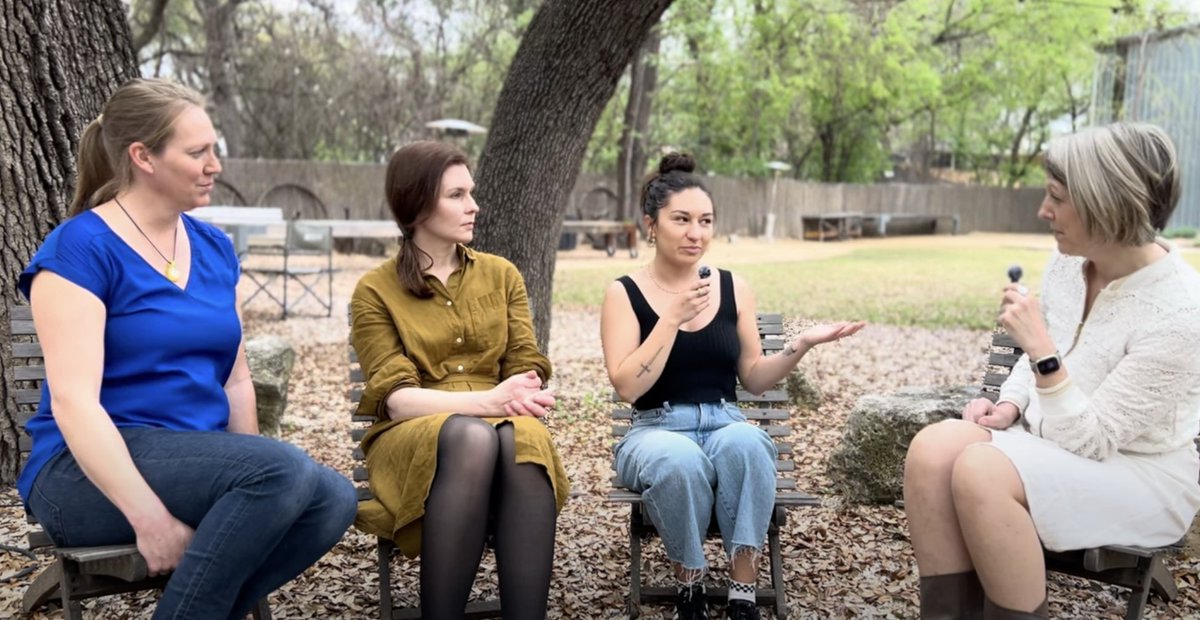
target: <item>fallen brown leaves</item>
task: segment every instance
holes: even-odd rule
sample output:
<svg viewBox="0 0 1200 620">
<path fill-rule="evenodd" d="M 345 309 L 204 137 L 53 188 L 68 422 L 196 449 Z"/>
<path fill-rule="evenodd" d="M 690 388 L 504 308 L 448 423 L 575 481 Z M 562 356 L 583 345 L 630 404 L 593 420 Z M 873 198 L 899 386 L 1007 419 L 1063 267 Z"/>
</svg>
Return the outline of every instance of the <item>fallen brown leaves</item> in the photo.
<svg viewBox="0 0 1200 620">
<path fill-rule="evenodd" d="M 819 411 L 795 411 L 792 420 L 798 486 L 825 499 L 822 507 L 793 510 L 781 534 L 790 619 L 917 617 L 917 577 L 903 513 L 890 506 L 845 506 L 831 492 L 824 461 L 838 443 L 846 415 L 860 395 L 910 385 L 965 385 L 976 381 L 982 368 L 988 334 L 957 330 L 930 330 L 871 326 L 852 339 L 813 350 L 800 366 L 826 397 Z M 624 618 L 628 578 L 628 507 L 605 502 L 611 475 L 610 397 L 598 339 L 598 315 L 592 311 L 555 311 L 550 355 L 555 364 L 559 406 L 548 420 L 577 494 L 560 514 L 550 618 Z M 251 307 L 247 329 L 251 334 L 274 333 L 290 339 L 298 354 L 282 436 L 348 476 L 352 467 L 349 409 L 345 399 L 347 326 L 342 310 L 359 273 L 374 265 L 374 258 L 338 257 L 345 272 L 338 275 L 334 317 L 267 320 L 269 306 Z M 353 530 L 315 566 L 270 597 L 275 618 L 378 618 L 378 581 L 374 540 Z M 1055 618 L 1120 618 L 1127 594 L 1116 589 L 1055 574 L 1051 579 L 1051 611 Z M 1146 618 L 1200 617 L 1200 560 L 1178 557 L 1168 562 L 1180 585 L 1181 599 L 1171 605 L 1153 603 Z M 156 594 L 110 596 L 85 603 L 85 616 L 104 619 L 149 618 Z M 11 488 L 0 499 L 0 543 L 22 545 L 27 527 Z M 400 559 L 394 565 L 396 604 L 416 604 L 418 563 Z M 643 566 L 647 581 L 670 584 L 669 566 L 657 541 L 647 547 Z M 0 585 L 0 619 L 16 617 L 27 577 Z M 475 596 L 496 596 L 495 559 L 488 553 L 477 581 Z M 713 571 L 709 581 L 724 579 L 724 560 L 717 541 L 707 543 Z M 0 553 L 0 576 L 9 575 L 28 563 L 22 556 Z M 668 607 L 647 607 L 643 618 L 670 618 Z M 61 611 L 35 614 L 34 618 L 62 618 Z M 793 334 L 803 325 L 789 325 Z"/>
</svg>

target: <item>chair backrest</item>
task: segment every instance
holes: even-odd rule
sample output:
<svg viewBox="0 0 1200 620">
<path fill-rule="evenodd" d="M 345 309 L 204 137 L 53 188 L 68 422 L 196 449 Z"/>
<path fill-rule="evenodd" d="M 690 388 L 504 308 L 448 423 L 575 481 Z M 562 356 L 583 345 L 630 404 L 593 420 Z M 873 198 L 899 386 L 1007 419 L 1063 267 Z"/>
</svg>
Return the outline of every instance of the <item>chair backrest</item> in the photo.
<svg viewBox="0 0 1200 620">
<path fill-rule="evenodd" d="M 1020 347 L 1003 328 L 998 327 L 994 330 L 990 346 L 987 367 L 981 386 L 980 396 L 995 402 L 999 396 L 1000 388 L 1023 353 Z"/>
<path fill-rule="evenodd" d="M 19 460 L 20 468 L 24 465 L 32 448 L 32 440 L 25 431 L 25 424 L 36 413 L 41 401 L 41 389 L 46 377 L 43 353 L 34 328 L 31 307 L 27 305 L 9 306 L 12 360 L 14 364 L 12 370 L 13 383 L 9 387 L 17 408 L 12 414 L 17 426 Z M 48 536 L 39 528 L 28 535 L 29 548 L 35 549 L 54 545 Z M 38 523 L 31 513 L 26 513 L 27 522 L 33 524 Z"/>
<path fill-rule="evenodd" d="M 352 473 L 352 478 L 356 485 L 359 501 L 372 499 L 373 495 L 367 486 L 368 476 L 365 464 L 365 456 L 359 444 L 369 428 L 376 420 L 375 416 L 367 415 L 360 415 L 357 410 L 363 393 L 365 378 L 357 354 L 352 345 L 348 345 L 348 378 L 350 384 L 347 393 L 347 397 L 350 404 L 350 416 L 353 424 L 351 430 L 351 437 L 353 441 L 353 457 L 357 461 Z M 347 313 L 348 321 L 350 317 L 349 307 Z"/>
<path fill-rule="evenodd" d="M 739 386 L 737 390 L 738 403 L 748 421 L 758 424 L 772 439 L 780 456 L 791 455 L 794 447 L 790 443 L 783 440 L 791 434 L 791 428 L 784 424 L 790 417 L 790 398 L 786 390 L 778 386 L 760 395 L 751 394 Z M 758 313 L 757 320 L 760 341 L 765 355 L 781 351 L 785 344 L 782 314 Z M 628 432 L 632 418 L 632 407 L 621 406 L 612 411 L 612 437 L 618 440 Z M 788 490 L 796 488 L 795 480 L 777 475 L 776 490 Z M 794 471 L 794 461 L 779 459 L 776 463 L 777 474 Z M 612 485 L 619 488 L 615 476 Z"/>
<path fill-rule="evenodd" d="M 327 254 L 332 252 L 333 246 L 333 237 L 331 228 L 327 226 L 305 224 L 292 221 L 288 223 L 287 242 L 287 250 L 292 253 L 303 254 Z"/>
<path fill-rule="evenodd" d="M 9 308 L 12 341 L 10 342 L 14 364 L 12 371 L 13 383 L 10 387 L 17 407 L 13 417 L 17 425 L 20 462 L 24 463 L 32 446 L 31 438 L 24 432 L 25 424 L 36 412 L 41 400 L 41 386 L 45 379 L 45 371 L 42 351 L 35 332 L 30 305 L 14 305 Z"/>
</svg>

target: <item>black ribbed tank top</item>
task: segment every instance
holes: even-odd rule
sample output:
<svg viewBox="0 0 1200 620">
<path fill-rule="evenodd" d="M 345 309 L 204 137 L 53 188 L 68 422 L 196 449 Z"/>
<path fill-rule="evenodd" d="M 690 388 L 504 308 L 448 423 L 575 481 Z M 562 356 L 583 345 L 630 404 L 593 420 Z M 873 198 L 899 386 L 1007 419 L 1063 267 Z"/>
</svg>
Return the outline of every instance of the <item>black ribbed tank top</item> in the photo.
<svg viewBox="0 0 1200 620">
<path fill-rule="evenodd" d="M 715 317 L 703 328 L 694 332 L 679 330 L 661 375 L 656 383 L 633 404 L 639 410 L 662 407 L 664 402 L 679 403 L 715 402 L 723 398 L 729 402 L 736 402 L 737 363 L 740 353 L 740 343 L 737 332 L 737 309 L 731 272 L 718 270 L 721 301 Z M 659 319 L 634 281 L 627 275 L 618 279 L 625 287 L 640 328 L 640 341 L 645 342 Z"/>
</svg>

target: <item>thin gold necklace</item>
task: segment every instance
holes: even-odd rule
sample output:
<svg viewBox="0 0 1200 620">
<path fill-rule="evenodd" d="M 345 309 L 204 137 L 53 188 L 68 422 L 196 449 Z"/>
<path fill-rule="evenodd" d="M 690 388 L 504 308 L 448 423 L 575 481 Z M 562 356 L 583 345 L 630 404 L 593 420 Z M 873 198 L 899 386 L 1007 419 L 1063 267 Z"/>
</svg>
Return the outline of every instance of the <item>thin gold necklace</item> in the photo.
<svg viewBox="0 0 1200 620">
<path fill-rule="evenodd" d="M 179 281 L 181 277 L 176 267 L 175 260 L 177 252 L 178 230 L 178 225 L 176 225 L 173 241 L 172 255 L 169 259 L 161 252 L 150 238 L 140 227 L 136 221 L 126 209 L 120 201 L 114 195 L 114 200 L 119 207 L 139 232 L 166 263 L 166 267 L 164 271 L 164 275 L 170 282 L 175 283 Z"/>
<path fill-rule="evenodd" d="M 665 287 L 656 279 L 652 273 L 650 268 L 646 267 L 644 270 L 654 285 L 662 291 L 670 294 L 677 295 L 682 293 L 685 291 L 676 291 L 669 289 Z"/>
</svg>

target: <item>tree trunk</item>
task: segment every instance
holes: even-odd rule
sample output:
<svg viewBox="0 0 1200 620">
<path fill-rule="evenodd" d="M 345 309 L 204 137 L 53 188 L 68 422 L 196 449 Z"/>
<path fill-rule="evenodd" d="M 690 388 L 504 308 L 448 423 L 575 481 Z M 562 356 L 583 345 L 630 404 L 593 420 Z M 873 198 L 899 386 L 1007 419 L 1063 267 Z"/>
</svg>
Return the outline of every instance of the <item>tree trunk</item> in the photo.
<svg viewBox="0 0 1200 620">
<path fill-rule="evenodd" d="M 202 17 L 205 34 L 204 58 L 210 91 L 209 100 L 212 106 L 217 126 L 226 145 L 222 157 L 233 158 L 243 156 L 243 133 L 241 115 L 238 106 L 237 80 L 234 53 L 237 44 L 234 26 L 234 15 L 238 5 L 244 0 L 195 0 L 195 7 Z"/>
<path fill-rule="evenodd" d="M 549 339 L 552 283 L 559 235 L 569 196 L 580 169 L 590 136 L 622 73 L 645 37 L 673 0 L 646 0 L 639 2 L 611 2 L 607 0 L 546 0 L 535 14 L 511 64 L 495 108 L 492 124 L 478 166 L 478 198 L 482 208 L 478 217 L 478 248 L 508 257 L 524 275 L 539 344 L 544 351 Z"/>
<path fill-rule="evenodd" d="M 640 47 L 630 67 L 630 89 L 618 154 L 618 219 L 628 219 L 640 224 L 640 213 L 637 202 L 639 180 L 646 171 L 647 160 L 646 141 L 654 92 L 657 86 L 657 57 L 661 40 L 658 29 L 654 28 L 650 31 L 644 44 Z"/>
<path fill-rule="evenodd" d="M 0 0 L 0 22 L 4 22 L 0 43 L 0 74 L 5 84 L 0 107 L 0 216 L 5 232 L 0 238 L 0 340 L 0 401 L 5 405 L 0 420 L 0 481 L 9 485 L 14 479 L 18 464 L 17 439 L 12 413 L 15 409 L 10 392 L 12 369 L 9 306 L 17 302 L 16 279 L 48 232 L 64 218 L 73 191 L 78 140 L 83 128 L 99 114 L 106 99 L 120 83 L 138 74 L 122 0 Z"/>
</svg>

